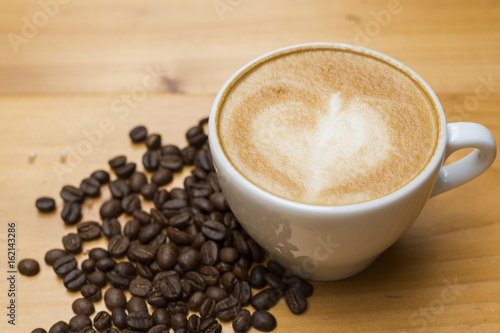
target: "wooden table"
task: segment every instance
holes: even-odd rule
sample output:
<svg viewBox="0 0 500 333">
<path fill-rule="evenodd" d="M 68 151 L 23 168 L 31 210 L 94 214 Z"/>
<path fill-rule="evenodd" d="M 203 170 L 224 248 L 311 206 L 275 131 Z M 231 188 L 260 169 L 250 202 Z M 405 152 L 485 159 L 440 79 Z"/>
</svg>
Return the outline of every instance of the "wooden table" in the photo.
<svg viewBox="0 0 500 333">
<path fill-rule="evenodd" d="M 500 143 L 500 2 L 495 0 L 459 1 L 362 0 L 342 1 L 247 1 L 243 0 L 121 1 L 15 0 L 0 3 L 0 167 L 1 256 L 0 299 L 0 332 L 29 332 L 36 327 L 48 328 L 59 319 L 68 321 L 72 316 L 71 303 L 79 294 L 68 292 L 43 259 L 46 250 L 61 246 L 61 237 L 75 228 L 63 225 L 59 215 L 63 205 L 58 193 L 63 184 L 77 184 L 97 168 L 106 168 L 109 157 L 122 153 L 139 163 L 143 150 L 130 144 L 127 133 L 135 124 L 145 124 L 153 132 L 162 133 L 164 142 L 184 145 L 184 130 L 208 114 L 215 95 L 226 79 L 243 64 L 263 53 L 283 46 L 312 41 L 342 42 L 367 46 L 397 58 L 411 67 L 427 81 L 439 97 L 450 121 L 473 121 L 487 126 Z M 317 283 L 306 314 L 293 316 L 282 300 L 272 311 L 278 320 L 278 332 L 500 332 L 500 163 L 498 159 L 490 169 L 472 182 L 430 200 L 419 218 L 403 237 L 364 272 L 343 281 Z M 30 256 L 41 262 L 41 274 L 31 278 L 16 274 L 16 326 L 8 325 L 7 234 L 9 222 L 16 224 L 16 261 Z M 34 208 L 35 199 L 44 194 L 57 198 L 58 212 L 42 216 Z M 84 220 L 99 219 L 96 204 L 84 208 Z M 86 245 L 85 249 L 105 243 L 97 241 Z M 105 309 L 101 300 L 96 309 Z M 173 186 L 180 185 L 178 176 Z M 227 324 L 223 332 L 231 332 Z"/>
</svg>

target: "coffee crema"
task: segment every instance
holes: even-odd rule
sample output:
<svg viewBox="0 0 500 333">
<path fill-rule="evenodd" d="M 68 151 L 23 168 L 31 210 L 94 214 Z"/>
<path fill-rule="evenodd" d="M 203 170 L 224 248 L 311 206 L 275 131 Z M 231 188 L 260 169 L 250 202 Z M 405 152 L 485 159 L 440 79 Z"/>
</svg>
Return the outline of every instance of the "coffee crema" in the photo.
<svg viewBox="0 0 500 333">
<path fill-rule="evenodd" d="M 319 47 L 312 49 L 290 50 L 257 63 L 239 77 L 225 94 L 216 120 L 221 145 L 228 159 L 241 174 L 257 186 L 277 196 L 301 203 L 317 205 L 344 205 L 364 202 L 379 198 L 396 191 L 410 182 L 425 168 L 434 153 L 439 133 L 438 111 L 432 100 L 418 82 L 400 69 L 376 57 L 348 50 Z"/>
</svg>

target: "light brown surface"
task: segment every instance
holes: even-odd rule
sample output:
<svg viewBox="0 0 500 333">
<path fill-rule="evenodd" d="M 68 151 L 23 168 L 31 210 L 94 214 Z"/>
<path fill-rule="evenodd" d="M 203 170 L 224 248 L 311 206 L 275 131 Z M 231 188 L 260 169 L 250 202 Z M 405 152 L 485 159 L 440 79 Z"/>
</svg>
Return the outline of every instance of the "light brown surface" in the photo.
<svg viewBox="0 0 500 333">
<path fill-rule="evenodd" d="M 450 120 L 478 122 L 488 127 L 500 142 L 500 1 L 402 1 L 394 8 L 395 1 L 232 1 L 226 0 L 140 1 L 71 1 L 64 5 L 15 52 L 8 38 L 10 32 L 22 35 L 23 17 L 32 22 L 41 10 L 37 0 L 3 1 L 0 5 L 0 158 L 1 265 L 0 288 L 0 332 L 29 332 L 37 326 L 48 328 L 59 319 L 68 320 L 73 316 L 70 306 L 77 294 L 67 293 L 50 268 L 43 263 L 44 252 L 60 245 L 61 237 L 74 228 L 65 227 L 58 216 L 63 204 L 57 193 L 63 184 L 77 184 L 94 169 L 106 168 L 108 159 L 115 154 L 126 153 L 131 160 L 139 161 L 143 149 L 132 147 L 127 137 L 128 130 L 137 123 L 147 124 L 151 131 L 162 133 L 165 142 L 184 144 L 183 130 L 208 113 L 215 94 L 229 76 L 246 62 L 270 50 L 301 42 L 326 41 L 363 44 L 401 60 L 422 76 L 436 92 Z M 315 295 L 310 299 L 308 312 L 300 316 L 291 315 L 282 300 L 271 312 L 278 318 L 278 332 L 500 332 L 500 193 L 500 163 L 498 159 L 490 170 L 467 185 L 432 199 L 409 231 L 367 270 L 349 280 L 327 283 L 315 283 Z M 32 278 L 17 275 L 16 327 L 7 324 L 7 292 L 6 242 L 7 224 L 15 220 L 17 227 L 17 260 L 31 256 L 41 263 L 41 274 Z M 62 151 L 76 149 L 86 140 L 84 132 L 98 128 L 103 118 L 109 118 L 114 128 L 93 144 L 86 157 L 71 161 L 71 167 L 59 179 L 51 164 L 59 160 Z M 161 81 L 141 97 L 133 97 L 128 107 L 122 101 L 138 90 L 151 67 L 160 69 Z M 47 216 L 38 215 L 34 207 L 35 199 L 43 194 L 57 198 L 58 212 Z M 379 25 L 372 14 L 390 10 L 391 16 Z M 85 211 L 85 220 L 96 219 L 98 215 L 96 205 Z M 213 5 L 222 4 L 229 6 L 220 16 Z M 370 39 L 359 37 L 358 30 L 369 31 Z M 29 153 L 36 153 L 35 161 L 29 162 Z M 485 88 L 484 81 L 493 81 Z"/>
</svg>

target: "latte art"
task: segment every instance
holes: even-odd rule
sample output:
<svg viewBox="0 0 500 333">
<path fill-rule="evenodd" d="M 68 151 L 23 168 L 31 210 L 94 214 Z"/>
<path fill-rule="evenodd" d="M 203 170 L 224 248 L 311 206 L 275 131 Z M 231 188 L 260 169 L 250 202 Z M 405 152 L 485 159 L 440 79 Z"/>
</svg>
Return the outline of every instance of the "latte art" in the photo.
<svg viewBox="0 0 500 333">
<path fill-rule="evenodd" d="M 262 63 L 243 76 L 229 91 L 222 105 L 218 120 L 220 142 L 226 155 L 239 172 L 256 185 L 278 196 L 303 203 L 322 205 L 338 205 L 358 203 L 381 197 L 400 188 L 417 176 L 431 158 L 437 139 L 438 127 L 433 104 L 420 87 L 404 73 L 377 59 L 344 51 L 320 49 L 295 52 L 279 56 Z"/>
</svg>

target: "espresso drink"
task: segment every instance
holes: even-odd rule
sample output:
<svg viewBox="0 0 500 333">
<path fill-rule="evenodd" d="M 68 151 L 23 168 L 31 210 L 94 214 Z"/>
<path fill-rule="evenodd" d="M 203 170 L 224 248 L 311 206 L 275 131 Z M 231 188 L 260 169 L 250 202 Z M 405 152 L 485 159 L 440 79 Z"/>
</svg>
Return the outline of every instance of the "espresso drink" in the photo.
<svg viewBox="0 0 500 333">
<path fill-rule="evenodd" d="M 423 170 L 433 155 L 439 135 L 438 109 L 423 88 L 410 74 L 376 57 L 352 51 L 325 47 L 304 49 L 297 49 L 278 54 L 261 61 L 242 74 L 227 91 L 221 103 L 217 121 L 221 145 L 227 157 L 238 171 L 257 186 L 275 195 L 298 202 L 317 205 L 345 205 L 373 200 L 394 192 L 410 182 Z"/>
</svg>

